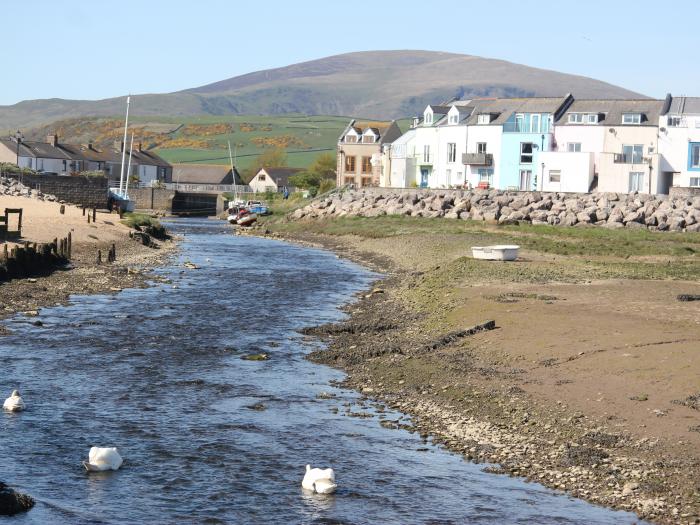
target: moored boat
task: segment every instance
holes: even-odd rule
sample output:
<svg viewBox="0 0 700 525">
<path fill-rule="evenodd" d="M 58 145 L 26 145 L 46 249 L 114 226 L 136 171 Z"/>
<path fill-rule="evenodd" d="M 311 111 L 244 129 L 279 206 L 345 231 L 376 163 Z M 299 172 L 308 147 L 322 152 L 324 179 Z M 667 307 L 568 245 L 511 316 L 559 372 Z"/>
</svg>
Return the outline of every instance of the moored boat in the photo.
<svg viewBox="0 0 700 525">
<path fill-rule="evenodd" d="M 494 245 L 492 246 L 486 246 L 482 247 L 476 246 L 471 247 L 473 256 L 476 259 L 489 260 L 512 261 L 517 259 L 519 250 L 519 246 L 515 245 Z"/>
</svg>

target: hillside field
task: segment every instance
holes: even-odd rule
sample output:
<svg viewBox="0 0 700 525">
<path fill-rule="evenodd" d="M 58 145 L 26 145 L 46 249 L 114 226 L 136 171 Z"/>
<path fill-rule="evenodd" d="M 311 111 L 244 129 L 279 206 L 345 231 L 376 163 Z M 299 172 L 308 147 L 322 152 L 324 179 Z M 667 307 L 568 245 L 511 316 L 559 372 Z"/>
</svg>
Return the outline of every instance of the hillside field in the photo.
<svg viewBox="0 0 700 525">
<path fill-rule="evenodd" d="M 135 134 L 135 143 L 142 142 L 144 148 L 151 149 L 171 163 L 188 163 L 229 164 L 228 144 L 230 140 L 235 156 L 235 163 L 240 170 L 256 166 L 258 156 L 270 148 L 281 147 L 287 152 L 287 164 L 291 167 L 307 167 L 323 152 L 335 154 L 337 139 L 349 122 L 351 117 L 285 115 L 281 116 L 208 116 L 186 117 L 137 117 L 130 119 L 130 128 Z M 60 142 L 86 144 L 91 141 L 98 149 L 110 147 L 123 136 L 123 118 L 100 118 L 96 117 L 64 120 L 26 132 L 27 139 L 43 141 L 48 133 L 58 133 Z M 407 120 L 401 127 L 407 127 Z"/>
</svg>

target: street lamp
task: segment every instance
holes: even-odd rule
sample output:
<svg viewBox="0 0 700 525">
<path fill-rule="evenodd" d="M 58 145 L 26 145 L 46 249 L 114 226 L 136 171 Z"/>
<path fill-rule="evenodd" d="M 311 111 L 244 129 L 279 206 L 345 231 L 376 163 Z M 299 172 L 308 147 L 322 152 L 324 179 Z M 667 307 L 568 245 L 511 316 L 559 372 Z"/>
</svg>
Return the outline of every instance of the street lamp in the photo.
<svg viewBox="0 0 700 525">
<path fill-rule="evenodd" d="M 19 152 L 20 144 L 24 137 L 21 131 L 19 130 L 18 129 L 15 135 L 16 143 L 16 163 L 19 168 Z"/>
</svg>

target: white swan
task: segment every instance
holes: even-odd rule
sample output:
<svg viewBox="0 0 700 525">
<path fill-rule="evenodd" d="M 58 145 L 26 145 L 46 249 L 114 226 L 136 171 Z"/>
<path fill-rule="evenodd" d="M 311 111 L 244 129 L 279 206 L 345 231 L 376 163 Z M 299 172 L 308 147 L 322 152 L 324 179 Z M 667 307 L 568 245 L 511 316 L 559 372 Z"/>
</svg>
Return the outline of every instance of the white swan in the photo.
<svg viewBox="0 0 700 525">
<path fill-rule="evenodd" d="M 337 484 L 335 482 L 335 475 L 332 468 L 323 469 L 317 468 L 312 469 L 310 465 L 306 465 L 306 472 L 302 482 L 302 487 L 307 490 L 320 494 L 331 494 L 335 492 L 337 488 Z"/>
<path fill-rule="evenodd" d="M 19 390 L 13 390 L 11 396 L 7 398 L 4 402 L 3 407 L 4 410 L 12 412 L 17 412 L 21 411 L 25 409 L 25 404 L 18 391 Z"/>
<path fill-rule="evenodd" d="M 89 452 L 89 457 L 88 461 L 83 461 L 83 466 L 89 471 L 95 471 L 118 470 L 124 461 L 115 447 L 108 448 L 98 447 L 92 447 Z"/>
</svg>

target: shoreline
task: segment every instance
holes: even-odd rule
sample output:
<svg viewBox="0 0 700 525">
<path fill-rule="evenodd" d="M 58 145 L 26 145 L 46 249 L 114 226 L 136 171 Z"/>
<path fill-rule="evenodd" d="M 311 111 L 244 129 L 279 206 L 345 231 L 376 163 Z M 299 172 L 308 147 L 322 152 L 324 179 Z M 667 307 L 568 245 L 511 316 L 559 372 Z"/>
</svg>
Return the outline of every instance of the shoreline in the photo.
<svg viewBox="0 0 700 525">
<path fill-rule="evenodd" d="M 358 300 L 344 307 L 349 319 L 338 324 L 311 328 L 307 332 L 324 340 L 328 348 L 311 354 L 308 359 L 343 370 L 347 376 L 345 385 L 378 402 L 411 416 L 411 429 L 396 421 L 386 425 L 417 432 L 470 461 L 492 464 L 485 470 L 525 479 L 604 507 L 636 513 L 639 517 L 657 523 L 700 523 L 700 501 L 695 499 L 692 492 L 678 490 L 679 484 L 692 484 L 693 475 L 700 467 L 697 458 L 690 457 L 686 463 L 666 456 L 667 448 L 658 446 L 658 440 L 643 438 L 616 427 L 614 416 L 607 420 L 546 396 L 529 394 L 518 385 L 521 371 L 483 362 L 471 350 L 472 345 L 491 344 L 489 332 L 447 341 L 442 347 L 434 342 L 445 335 L 443 326 L 426 337 L 418 328 L 430 316 L 414 305 L 406 304 L 406 289 L 420 286 L 421 281 L 430 280 L 431 270 L 407 272 L 379 250 L 367 250 L 361 241 L 351 237 L 312 233 L 273 232 L 264 236 L 328 250 L 382 274 L 371 289 L 358 295 Z M 455 356 L 454 347 L 464 350 Z M 488 388 L 495 381 L 498 388 Z"/>
</svg>

